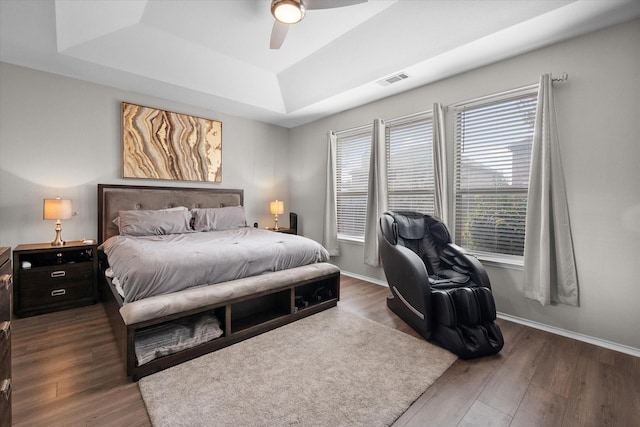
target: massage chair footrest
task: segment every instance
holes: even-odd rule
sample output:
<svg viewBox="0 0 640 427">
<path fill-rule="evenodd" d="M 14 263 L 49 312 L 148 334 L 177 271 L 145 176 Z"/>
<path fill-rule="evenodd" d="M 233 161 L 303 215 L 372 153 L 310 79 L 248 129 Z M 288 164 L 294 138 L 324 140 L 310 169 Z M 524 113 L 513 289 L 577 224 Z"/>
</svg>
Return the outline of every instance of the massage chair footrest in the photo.
<svg viewBox="0 0 640 427">
<path fill-rule="evenodd" d="M 445 290 L 434 290 L 432 294 L 432 305 L 435 311 L 434 321 L 435 325 L 432 331 L 431 339 L 464 359 L 486 356 L 498 353 L 505 344 L 499 326 L 495 323 L 496 315 L 495 304 L 490 289 L 482 287 L 470 287 L 464 286 Z"/>
</svg>

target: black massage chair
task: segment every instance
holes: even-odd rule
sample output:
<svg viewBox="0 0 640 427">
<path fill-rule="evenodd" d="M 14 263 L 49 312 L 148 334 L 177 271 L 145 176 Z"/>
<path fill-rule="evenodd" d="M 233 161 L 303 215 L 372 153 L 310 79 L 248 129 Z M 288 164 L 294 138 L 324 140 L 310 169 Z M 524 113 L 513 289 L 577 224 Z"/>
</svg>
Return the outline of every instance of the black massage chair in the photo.
<svg viewBox="0 0 640 427">
<path fill-rule="evenodd" d="M 391 292 L 387 300 L 388 307 L 425 338 L 432 341 L 465 359 L 495 354 L 502 349 L 504 342 L 499 326 L 495 323 L 496 310 L 488 275 L 478 260 L 453 243 L 445 225 L 436 218 L 416 212 L 389 212 L 382 215 L 378 232 L 379 248 L 384 270 Z"/>
</svg>

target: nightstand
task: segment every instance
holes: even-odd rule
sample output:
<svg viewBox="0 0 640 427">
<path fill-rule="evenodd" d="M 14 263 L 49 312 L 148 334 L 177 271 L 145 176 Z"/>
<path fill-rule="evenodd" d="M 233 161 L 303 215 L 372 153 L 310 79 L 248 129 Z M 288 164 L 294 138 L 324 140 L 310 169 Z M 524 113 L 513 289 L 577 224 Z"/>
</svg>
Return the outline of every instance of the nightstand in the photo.
<svg viewBox="0 0 640 427">
<path fill-rule="evenodd" d="M 97 244 L 86 244 L 81 241 L 69 241 L 63 246 L 53 246 L 49 243 L 33 244 L 23 244 L 16 247 L 13 252 L 13 277 L 14 313 L 19 316 L 30 316 L 85 305 L 94 304 L 97 300 L 97 281 L 98 267 Z"/>
<path fill-rule="evenodd" d="M 291 211 L 289 217 L 290 221 L 290 228 L 282 227 L 277 230 L 273 228 L 269 227 L 265 228 L 270 231 L 275 231 L 283 233 L 292 234 L 297 234 L 297 223 L 298 217 L 296 213 L 292 212 Z"/>
</svg>

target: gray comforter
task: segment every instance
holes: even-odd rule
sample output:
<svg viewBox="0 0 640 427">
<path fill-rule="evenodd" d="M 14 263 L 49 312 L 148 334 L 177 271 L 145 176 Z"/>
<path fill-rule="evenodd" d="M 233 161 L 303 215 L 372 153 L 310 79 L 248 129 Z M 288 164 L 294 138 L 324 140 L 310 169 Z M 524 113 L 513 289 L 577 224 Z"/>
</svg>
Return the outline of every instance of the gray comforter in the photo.
<svg viewBox="0 0 640 427">
<path fill-rule="evenodd" d="M 277 271 L 329 260 L 329 255 L 325 248 L 313 240 L 299 236 L 252 228 L 241 228 L 232 230 L 140 237 L 118 236 L 111 237 L 101 245 L 108 258 L 109 265 L 123 287 L 125 303 L 156 295 L 165 294 L 196 286 L 223 282 L 260 274 L 271 271 Z"/>
</svg>

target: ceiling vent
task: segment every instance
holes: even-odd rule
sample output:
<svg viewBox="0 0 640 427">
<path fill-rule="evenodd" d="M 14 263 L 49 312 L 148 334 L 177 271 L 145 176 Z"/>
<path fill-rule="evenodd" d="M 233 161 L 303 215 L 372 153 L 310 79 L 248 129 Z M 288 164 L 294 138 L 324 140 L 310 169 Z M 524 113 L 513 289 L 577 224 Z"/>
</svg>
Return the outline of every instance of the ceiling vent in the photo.
<svg viewBox="0 0 640 427">
<path fill-rule="evenodd" d="M 409 78 L 408 74 L 404 72 L 400 72 L 400 73 L 390 76 L 381 80 L 377 81 L 378 84 L 382 86 L 387 86 L 391 84 L 396 83 L 405 79 Z"/>
</svg>

